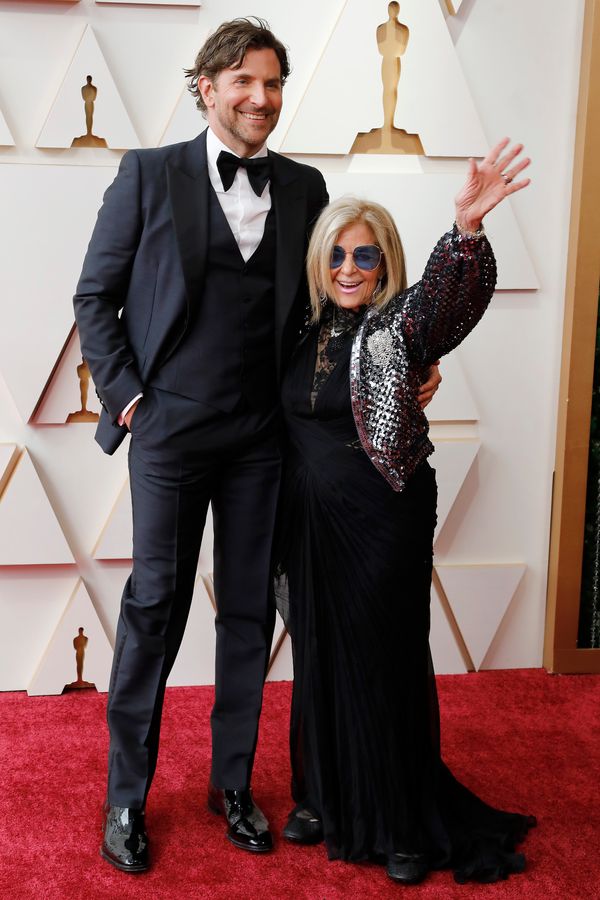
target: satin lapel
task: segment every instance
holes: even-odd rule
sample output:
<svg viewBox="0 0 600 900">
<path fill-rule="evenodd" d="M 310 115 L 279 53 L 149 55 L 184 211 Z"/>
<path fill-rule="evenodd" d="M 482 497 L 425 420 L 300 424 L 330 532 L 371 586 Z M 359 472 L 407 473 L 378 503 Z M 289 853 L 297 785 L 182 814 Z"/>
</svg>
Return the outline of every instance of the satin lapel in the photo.
<svg viewBox="0 0 600 900">
<path fill-rule="evenodd" d="M 283 331 L 300 283 L 303 272 L 306 237 L 306 206 L 307 200 L 303 182 L 297 173 L 290 170 L 276 154 L 271 154 L 272 164 L 272 179 L 271 190 L 276 219 L 275 321 L 277 358 L 279 364 Z"/>
<path fill-rule="evenodd" d="M 184 145 L 178 153 L 173 155 L 167 166 L 167 179 L 171 210 L 183 272 L 186 289 L 187 308 L 186 325 L 190 315 L 190 305 L 197 302 L 202 290 L 206 263 L 208 238 L 209 182 L 206 157 L 206 136 L 205 131 L 196 139 Z"/>
</svg>

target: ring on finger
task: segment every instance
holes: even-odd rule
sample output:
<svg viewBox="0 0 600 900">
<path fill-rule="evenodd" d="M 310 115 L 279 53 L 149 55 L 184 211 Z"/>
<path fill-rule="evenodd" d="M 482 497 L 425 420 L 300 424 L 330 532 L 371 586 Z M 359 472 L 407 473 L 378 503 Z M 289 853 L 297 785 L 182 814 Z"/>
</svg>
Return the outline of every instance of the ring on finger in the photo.
<svg viewBox="0 0 600 900">
<path fill-rule="evenodd" d="M 513 179 L 508 175 L 505 173 L 501 173 L 501 177 L 503 178 L 505 185 L 507 185 L 511 183 Z"/>
</svg>

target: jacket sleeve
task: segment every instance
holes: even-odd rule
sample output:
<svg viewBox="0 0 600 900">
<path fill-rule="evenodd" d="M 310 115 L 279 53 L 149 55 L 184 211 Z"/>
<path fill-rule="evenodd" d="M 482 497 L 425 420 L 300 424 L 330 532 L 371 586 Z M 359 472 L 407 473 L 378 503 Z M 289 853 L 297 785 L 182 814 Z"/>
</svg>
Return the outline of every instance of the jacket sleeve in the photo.
<svg viewBox="0 0 600 900">
<path fill-rule="evenodd" d="M 492 298 L 496 282 L 496 265 L 493 252 L 486 237 L 474 238 L 462 235 L 454 225 L 452 231 L 443 235 L 432 252 L 421 280 L 400 295 L 400 323 L 409 354 L 414 361 L 426 366 L 458 346 L 479 321 Z"/>
<path fill-rule="evenodd" d="M 114 423 L 127 403 L 144 388 L 119 314 L 125 303 L 131 272 L 142 230 L 140 162 L 138 155 L 131 151 L 123 157 L 117 176 L 106 192 L 88 248 L 73 302 L 81 343 L 82 353 L 88 364 L 101 402 Z"/>
</svg>

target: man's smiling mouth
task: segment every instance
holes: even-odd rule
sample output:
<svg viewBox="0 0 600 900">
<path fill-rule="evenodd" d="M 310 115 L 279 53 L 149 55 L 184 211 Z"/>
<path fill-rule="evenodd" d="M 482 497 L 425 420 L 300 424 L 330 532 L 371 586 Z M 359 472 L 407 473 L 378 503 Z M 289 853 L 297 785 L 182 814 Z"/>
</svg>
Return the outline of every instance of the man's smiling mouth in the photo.
<svg viewBox="0 0 600 900">
<path fill-rule="evenodd" d="M 237 111 L 246 118 L 257 121 L 264 121 L 267 117 L 266 113 L 259 114 L 253 113 L 239 110 L 241 111 Z"/>
</svg>

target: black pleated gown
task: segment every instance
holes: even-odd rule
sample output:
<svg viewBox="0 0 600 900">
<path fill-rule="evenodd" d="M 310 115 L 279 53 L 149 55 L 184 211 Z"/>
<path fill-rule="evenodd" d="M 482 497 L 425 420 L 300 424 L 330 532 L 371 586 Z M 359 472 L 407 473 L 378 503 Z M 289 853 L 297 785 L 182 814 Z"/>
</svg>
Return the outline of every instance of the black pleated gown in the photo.
<svg viewBox="0 0 600 900">
<path fill-rule="evenodd" d="M 358 318 L 349 312 L 342 335 L 329 339 L 331 323 L 312 328 L 301 342 L 291 362 L 283 387 L 283 402 L 289 440 L 282 492 L 278 557 L 289 584 L 289 625 L 294 647 L 294 684 L 291 719 L 291 745 L 294 800 L 322 818 L 328 857 L 347 860 L 385 859 L 395 852 L 426 854 L 432 868 L 453 866 L 456 880 L 493 881 L 524 869 L 524 856 L 513 851 L 534 819 L 490 808 L 455 780 L 440 758 L 438 702 L 428 642 L 433 533 L 436 519 L 435 471 L 424 462 L 401 493 L 395 492 L 375 468 L 359 444 L 350 403 L 349 356 Z"/>
</svg>

